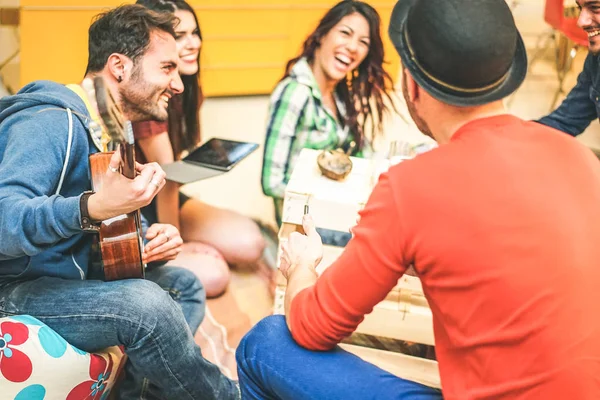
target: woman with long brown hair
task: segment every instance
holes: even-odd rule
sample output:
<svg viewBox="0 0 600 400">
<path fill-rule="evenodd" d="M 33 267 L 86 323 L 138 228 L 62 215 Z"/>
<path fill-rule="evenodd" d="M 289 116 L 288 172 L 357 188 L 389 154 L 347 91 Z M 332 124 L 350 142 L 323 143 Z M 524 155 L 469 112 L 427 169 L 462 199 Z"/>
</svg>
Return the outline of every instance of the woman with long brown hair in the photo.
<svg viewBox="0 0 600 400">
<path fill-rule="evenodd" d="M 281 223 L 281 209 L 284 192 L 294 167 L 296 159 L 302 148 L 323 149 L 334 149 L 340 147 L 358 156 L 368 155 L 371 151 L 371 143 L 374 136 L 381 132 L 383 113 L 387 109 L 385 98 L 393 104 L 388 92 L 393 90 L 392 80 L 383 68 L 384 52 L 380 31 L 380 17 L 374 8 L 362 1 L 346 0 L 337 4 L 326 13 L 315 30 L 304 42 L 302 53 L 287 63 L 286 72 L 271 96 L 269 117 L 262 173 L 262 187 L 265 194 L 274 198 L 277 221 Z"/>
<path fill-rule="evenodd" d="M 225 290 L 230 276 L 228 264 L 251 264 L 260 258 L 265 245 L 264 240 L 257 225 L 250 219 L 232 211 L 214 207 L 197 199 L 188 197 L 179 191 L 179 183 L 168 181 L 166 185 L 149 206 L 141 210 L 149 222 L 168 223 L 178 227 L 184 240 L 184 249 L 176 262 L 183 265 L 192 264 L 191 269 L 198 275 L 209 297 L 219 295 Z M 200 131 L 199 110 L 204 98 L 200 83 L 200 55 L 202 37 L 197 17 L 192 7 L 185 0 L 140 0 L 136 2 L 158 12 L 171 12 L 180 20 L 175 29 L 177 46 L 179 54 L 178 68 L 185 88 L 181 95 L 173 96 L 169 101 L 167 122 L 148 121 L 134 124 L 138 158 L 140 162 L 170 163 L 181 158 L 182 153 L 197 147 L 201 140 Z"/>
</svg>

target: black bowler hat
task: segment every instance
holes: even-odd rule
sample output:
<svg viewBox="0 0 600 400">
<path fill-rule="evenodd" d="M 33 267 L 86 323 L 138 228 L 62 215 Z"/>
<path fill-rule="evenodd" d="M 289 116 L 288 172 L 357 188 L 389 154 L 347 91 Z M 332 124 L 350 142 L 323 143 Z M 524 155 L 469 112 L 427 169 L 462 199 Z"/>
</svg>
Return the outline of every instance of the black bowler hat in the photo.
<svg viewBox="0 0 600 400">
<path fill-rule="evenodd" d="M 414 80 L 433 97 L 445 103 L 460 106 L 472 106 L 484 104 L 504 98 L 516 90 L 524 80 L 527 69 L 527 57 L 523 41 L 517 29 L 511 12 L 505 0 L 399 0 L 393 9 L 389 29 L 389 36 L 401 58 L 403 67 L 408 69 Z"/>
</svg>

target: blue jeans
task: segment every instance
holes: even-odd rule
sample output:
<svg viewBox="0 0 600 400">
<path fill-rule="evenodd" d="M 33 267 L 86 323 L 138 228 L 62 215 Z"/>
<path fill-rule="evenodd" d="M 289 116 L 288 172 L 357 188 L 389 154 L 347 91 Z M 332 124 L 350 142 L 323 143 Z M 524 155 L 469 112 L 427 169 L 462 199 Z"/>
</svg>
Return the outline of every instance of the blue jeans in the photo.
<svg viewBox="0 0 600 400">
<path fill-rule="evenodd" d="M 221 374 L 218 368 L 204 359 L 193 337 L 204 316 L 205 304 L 205 295 L 203 287 L 193 273 L 185 269 L 173 267 L 159 267 L 148 271 L 146 280 L 136 279 L 107 282 L 96 280 L 67 280 L 50 277 L 42 277 L 34 280 L 8 283 L 0 286 L 0 316 L 26 314 L 36 317 L 53 329 L 71 344 L 86 352 L 94 352 L 114 345 L 123 345 L 127 354 L 126 377 L 119 394 L 122 399 L 158 398 L 181 399 L 235 399 L 240 397 L 236 384 Z"/>
<path fill-rule="evenodd" d="M 328 352 L 310 351 L 298 345 L 291 336 L 283 316 L 278 315 L 268 317 L 259 322 L 242 340 L 236 352 L 240 385 L 243 399 L 292 399 L 296 400 L 335 399 L 358 399 L 362 400 L 377 399 L 439 400 L 443 398 L 440 391 L 417 383 L 401 379 L 381 369 L 338 347 Z"/>
</svg>

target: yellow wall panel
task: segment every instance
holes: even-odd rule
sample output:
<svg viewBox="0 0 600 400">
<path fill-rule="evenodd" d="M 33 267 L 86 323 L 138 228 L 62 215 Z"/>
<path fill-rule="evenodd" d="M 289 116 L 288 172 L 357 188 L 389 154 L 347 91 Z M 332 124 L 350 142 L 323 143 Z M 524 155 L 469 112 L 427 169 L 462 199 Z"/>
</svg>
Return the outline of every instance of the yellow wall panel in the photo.
<svg viewBox="0 0 600 400">
<path fill-rule="evenodd" d="M 87 31 L 92 19 L 99 12 L 90 11 L 50 12 L 38 11 L 22 12 L 21 21 L 21 80 L 22 84 L 39 79 L 47 79 L 65 83 L 79 82 L 83 77 L 87 63 Z"/>
<path fill-rule="evenodd" d="M 289 27 L 286 23 L 289 14 L 289 10 L 268 8 L 262 9 L 250 9 L 246 10 L 242 8 L 233 7 L 226 9 L 215 9 L 211 8 L 195 7 L 196 12 L 198 16 L 202 31 L 211 36 L 232 35 L 230 36 L 243 35 L 262 35 L 279 34 L 288 33 Z"/>
<path fill-rule="evenodd" d="M 276 82 L 282 76 L 282 70 L 279 68 L 262 68 L 258 69 L 240 69 L 235 71 L 220 69 L 222 70 L 211 70 L 206 72 L 203 76 L 203 87 L 214 96 L 231 96 L 255 94 L 266 94 L 270 93 Z"/>
<path fill-rule="evenodd" d="M 283 69 L 288 59 L 298 54 L 304 39 L 316 26 L 319 20 L 336 1 L 325 0 L 228 0 L 226 4 L 219 0 L 191 0 L 192 4 L 198 14 L 204 38 L 201 63 L 203 87 L 207 96 L 269 94 L 283 73 Z M 79 0 L 21 0 L 21 83 L 25 84 L 35 79 L 49 79 L 64 83 L 77 82 L 82 78 L 87 61 L 87 31 L 94 16 L 107 9 L 124 3 L 124 0 L 106 0 L 83 3 Z M 388 72 L 395 78 L 399 64 L 399 59 L 387 38 L 387 25 L 394 0 L 372 3 L 382 17 L 382 35 L 384 39 Z"/>
<path fill-rule="evenodd" d="M 90 9 L 97 9 L 107 7 L 115 7 L 125 3 L 130 3 L 134 1 L 110 0 L 98 0 L 100 1 L 88 0 L 83 1 L 81 0 L 20 0 L 21 7 L 31 9 L 35 8 L 40 9 L 56 9 L 59 7 L 67 7 L 81 9 L 85 8 Z"/>
<path fill-rule="evenodd" d="M 239 69 L 239 66 L 244 66 L 261 65 L 266 64 L 270 66 L 281 63 L 287 44 L 287 40 L 244 39 L 244 45 L 241 46 L 238 40 L 216 40 L 209 42 L 204 49 L 201 61 L 206 69 L 224 68 L 229 69 Z"/>
</svg>

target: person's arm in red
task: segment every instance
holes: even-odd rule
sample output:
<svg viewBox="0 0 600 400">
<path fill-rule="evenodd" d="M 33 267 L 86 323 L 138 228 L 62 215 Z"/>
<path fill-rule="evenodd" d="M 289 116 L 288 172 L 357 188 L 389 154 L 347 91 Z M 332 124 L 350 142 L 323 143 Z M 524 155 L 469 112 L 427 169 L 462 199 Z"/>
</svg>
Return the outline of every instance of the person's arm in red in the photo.
<svg viewBox="0 0 600 400">
<path fill-rule="evenodd" d="M 405 232 L 398 214 L 396 194 L 390 184 L 388 174 L 384 174 L 375 188 L 367 204 L 361 213 L 360 222 L 353 231 L 355 236 L 348 244 L 344 252 L 322 275 L 314 284 L 304 288 L 296 293 L 293 299 L 289 299 L 291 306 L 286 316 L 294 339 L 303 347 L 315 350 L 328 350 L 352 333 L 374 306 L 384 299 L 397 283 L 405 271 L 410 261 L 405 253 Z M 289 278 L 288 289 L 295 286 L 294 279 L 296 274 L 292 273 Z M 307 273 L 302 273 L 298 276 L 306 281 Z"/>
</svg>

